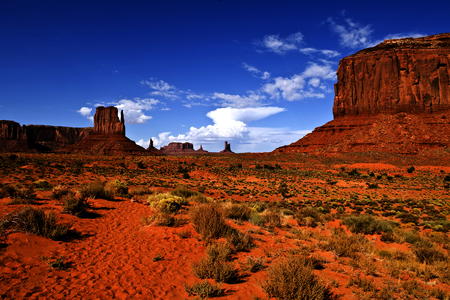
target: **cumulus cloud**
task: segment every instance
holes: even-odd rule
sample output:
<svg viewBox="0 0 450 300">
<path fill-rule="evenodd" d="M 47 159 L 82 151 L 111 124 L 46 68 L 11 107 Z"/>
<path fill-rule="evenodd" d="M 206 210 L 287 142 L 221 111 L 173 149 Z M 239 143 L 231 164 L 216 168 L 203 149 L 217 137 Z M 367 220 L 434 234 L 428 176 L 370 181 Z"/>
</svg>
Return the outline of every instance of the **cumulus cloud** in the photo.
<svg viewBox="0 0 450 300">
<path fill-rule="evenodd" d="M 297 50 L 303 42 L 303 34 L 299 32 L 292 34 L 285 37 L 281 37 L 278 35 L 269 35 L 265 36 L 262 40 L 256 43 L 265 48 L 269 51 L 279 54 L 284 54 L 290 51 Z"/>
<path fill-rule="evenodd" d="M 332 18 L 328 18 L 327 21 L 330 25 L 331 30 L 338 34 L 340 41 L 341 46 L 349 48 L 363 48 L 368 47 L 372 44 L 371 39 L 371 35 L 373 31 L 371 25 L 364 26 L 357 23 L 353 21 L 349 18 L 346 18 L 340 25 L 336 20 Z"/>
<path fill-rule="evenodd" d="M 81 109 L 77 111 L 79 113 L 84 117 L 88 118 L 92 123 L 93 121 L 93 116 L 91 115 L 92 109 L 93 108 L 83 107 Z"/>
<path fill-rule="evenodd" d="M 152 137 L 155 147 L 161 147 L 172 142 L 190 142 L 198 145 L 203 144 L 210 144 L 218 141 L 222 142 L 226 140 L 243 141 L 249 141 L 252 128 L 248 126 L 248 123 L 266 118 L 272 115 L 285 111 L 285 108 L 274 107 L 240 108 L 228 108 L 221 108 L 208 112 L 207 115 L 213 121 L 212 125 L 203 126 L 199 128 L 191 127 L 186 134 L 173 135 L 169 132 L 160 133 L 157 137 Z M 141 140 L 137 143 L 142 146 L 147 145 L 148 141 Z"/>
<path fill-rule="evenodd" d="M 281 97 L 289 101 L 299 100 L 308 97 L 317 98 L 321 98 L 325 97 L 324 92 L 328 92 L 322 82 L 322 81 L 329 80 L 336 80 L 336 71 L 331 66 L 331 64 L 327 63 L 320 65 L 316 63 L 310 63 L 303 73 L 294 75 L 290 78 L 280 77 L 275 78 L 272 82 L 265 84 L 262 88 L 263 91 L 271 96 L 269 97 L 278 99 Z M 320 90 L 315 89 L 320 87 Z"/>
</svg>

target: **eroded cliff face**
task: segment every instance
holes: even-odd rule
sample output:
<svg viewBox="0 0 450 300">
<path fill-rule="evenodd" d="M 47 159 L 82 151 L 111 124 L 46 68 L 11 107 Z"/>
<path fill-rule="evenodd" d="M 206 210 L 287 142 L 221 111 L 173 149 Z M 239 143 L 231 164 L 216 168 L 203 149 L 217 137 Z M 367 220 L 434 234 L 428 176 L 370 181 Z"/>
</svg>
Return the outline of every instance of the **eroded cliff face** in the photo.
<svg viewBox="0 0 450 300">
<path fill-rule="evenodd" d="M 120 135 L 125 136 L 125 132 L 124 115 L 122 110 L 121 112 L 121 119 L 119 119 L 118 114 L 118 110 L 115 106 L 106 107 L 100 106 L 102 107 L 97 107 L 96 112 L 94 116 L 94 133 L 111 134 L 116 134 Z"/>
<path fill-rule="evenodd" d="M 324 154 L 331 153 L 377 151 L 407 154 L 415 154 L 421 151 L 450 147 L 450 33 L 425 37 L 388 40 L 374 47 L 362 50 L 355 54 L 341 59 L 337 73 L 338 81 L 335 85 L 335 98 L 333 108 L 334 119 L 296 142 L 276 149 L 274 153 L 291 153 L 296 152 Z"/>
<path fill-rule="evenodd" d="M 337 73 L 338 81 L 335 86 L 335 96 L 333 112 L 335 118 L 352 115 L 407 112 L 408 113 L 427 113 L 448 110 L 450 106 L 450 34 L 446 33 L 422 38 L 411 38 L 392 40 L 387 40 L 375 47 L 362 50 L 341 60 Z"/>
<path fill-rule="evenodd" d="M 93 128 L 79 128 L 56 126 L 34 125 L 25 125 L 21 126 L 18 122 L 2 120 L 0 122 L 0 152 L 51 152 L 68 146 L 76 143 L 90 134 Z"/>
</svg>

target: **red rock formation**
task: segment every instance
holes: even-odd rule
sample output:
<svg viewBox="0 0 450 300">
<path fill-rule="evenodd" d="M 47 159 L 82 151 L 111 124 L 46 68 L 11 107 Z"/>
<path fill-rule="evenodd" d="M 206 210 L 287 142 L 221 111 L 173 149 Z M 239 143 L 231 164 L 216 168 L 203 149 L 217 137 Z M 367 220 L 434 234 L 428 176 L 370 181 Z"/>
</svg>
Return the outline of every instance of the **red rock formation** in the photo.
<svg viewBox="0 0 450 300">
<path fill-rule="evenodd" d="M 122 110 L 121 112 L 121 119 L 119 119 L 118 114 L 118 110 L 115 106 L 106 107 L 97 107 L 96 112 L 94 116 L 94 133 L 113 134 L 117 134 L 125 136 L 125 132 L 124 115 Z"/>
<path fill-rule="evenodd" d="M 0 120 L 0 152 L 51 152 L 68 146 L 74 144 L 90 134 L 92 128 L 77 128 L 56 126 L 34 125 L 26 125 L 20 126 L 20 124 L 12 121 Z"/>
<path fill-rule="evenodd" d="M 198 154 L 205 154 L 209 153 L 209 152 L 203 149 L 202 144 L 199 149 L 195 151 L 197 155 Z"/>
<path fill-rule="evenodd" d="M 335 118 L 351 115 L 406 112 L 411 113 L 427 113 L 450 109 L 450 33 L 420 38 L 411 38 L 391 40 L 387 40 L 375 47 L 362 50 L 341 60 L 337 73 L 338 81 L 335 87 L 335 96 L 333 112 Z"/>
<path fill-rule="evenodd" d="M 308 153 L 327 153 L 375 151 L 409 154 L 414 154 L 421 150 L 436 149 L 450 146 L 450 120 L 447 116 L 450 110 L 450 34 L 441 34 L 417 39 L 411 38 L 385 41 L 379 45 L 359 52 L 341 60 L 337 73 L 338 81 L 335 86 L 335 97 L 333 112 L 335 119 L 320 127 L 295 143 L 275 149 L 275 153 L 303 152 Z"/>
<path fill-rule="evenodd" d="M 233 153 L 235 152 L 231 151 L 231 146 L 226 140 L 225 142 L 225 146 L 224 150 L 223 150 L 218 153 Z"/>
<path fill-rule="evenodd" d="M 163 155 L 160 151 L 154 148 L 149 150 L 147 150 L 137 144 L 125 136 L 125 128 L 123 110 L 121 113 L 121 121 L 118 117 L 118 111 L 116 107 L 97 107 L 94 119 L 94 129 L 89 136 L 77 143 L 60 151 L 62 153 L 77 153 L 91 155 L 114 155 L 118 156 L 139 155 Z"/>
</svg>

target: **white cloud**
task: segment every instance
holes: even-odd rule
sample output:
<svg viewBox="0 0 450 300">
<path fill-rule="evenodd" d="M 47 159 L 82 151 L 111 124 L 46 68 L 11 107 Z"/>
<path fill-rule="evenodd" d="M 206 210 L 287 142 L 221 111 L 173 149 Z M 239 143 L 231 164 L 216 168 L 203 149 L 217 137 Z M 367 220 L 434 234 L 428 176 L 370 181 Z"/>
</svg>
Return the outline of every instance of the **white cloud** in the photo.
<svg viewBox="0 0 450 300">
<path fill-rule="evenodd" d="M 318 53 L 323 55 L 327 57 L 328 58 L 336 57 L 340 55 L 342 55 L 338 52 L 333 50 L 323 50 L 312 48 L 308 47 L 310 48 L 305 48 L 299 49 L 300 52 L 304 54 L 311 55 L 315 53 Z"/>
<path fill-rule="evenodd" d="M 272 115 L 285 111 L 285 108 L 274 107 L 240 108 L 221 108 L 208 112 L 207 116 L 212 119 L 213 125 L 202 126 L 201 128 L 191 127 L 189 132 L 175 136 L 168 132 L 161 133 L 156 137 L 152 137 L 155 147 L 161 147 L 172 142 L 190 142 L 199 145 L 211 144 L 215 142 L 232 141 L 250 141 L 251 127 L 247 126 L 250 122 L 266 118 Z M 137 143 L 145 145 L 146 141 L 142 140 Z"/>
<path fill-rule="evenodd" d="M 296 50 L 303 42 L 303 35 L 299 32 L 287 36 L 283 38 L 278 35 L 268 35 L 263 38 L 258 44 L 264 47 L 269 51 L 274 52 L 278 54 L 285 54 L 286 52 Z"/>
<path fill-rule="evenodd" d="M 158 80 L 153 78 L 150 78 L 150 80 L 142 80 L 140 83 L 144 85 L 147 85 L 152 89 L 156 91 L 151 92 L 150 95 L 157 96 L 161 96 L 170 99 L 174 100 L 180 98 L 180 92 L 175 86 L 171 85 L 166 82 L 162 80 Z"/>
<path fill-rule="evenodd" d="M 371 35 L 373 31 L 370 25 L 363 26 L 358 23 L 354 22 L 349 18 L 345 19 L 343 24 L 339 24 L 332 18 L 328 18 L 328 22 L 332 30 L 339 35 L 340 41 L 341 46 L 349 48 L 364 48 L 368 47 L 372 44 L 371 39 Z"/>
<path fill-rule="evenodd" d="M 244 62 L 242 65 L 243 65 L 244 69 L 245 69 L 253 74 L 254 77 L 260 78 L 265 80 L 266 79 L 270 78 L 270 73 L 266 71 L 264 72 L 263 72 L 256 68 Z M 262 75 L 259 74 L 263 73 L 262 74 Z"/>
<path fill-rule="evenodd" d="M 265 99 L 265 97 L 261 95 L 256 94 L 252 92 L 247 96 L 236 95 L 232 95 L 221 93 L 214 93 L 213 95 L 213 99 L 219 99 L 221 100 L 219 104 L 224 107 L 240 108 L 251 107 L 256 107 L 264 105 L 260 102 Z"/>
<path fill-rule="evenodd" d="M 93 122 L 93 116 L 91 115 L 92 109 L 93 108 L 83 107 L 81 109 L 76 112 L 80 113 L 83 116 L 87 118 L 92 122 Z"/>
<path fill-rule="evenodd" d="M 160 101 L 150 98 L 141 99 L 139 98 L 134 98 L 133 100 L 125 99 L 120 100 L 116 103 L 112 103 L 117 107 L 119 111 L 122 110 L 124 111 L 125 123 L 128 124 L 140 124 L 147 123 L 147 120 L 153 119 L 151 118 L 153 117 L 145 115 L 144 110 L 152 110 Z"/>
<path fill-rule="evenodd" d="M 326 63 L 322 65 L 314 63 L 310 63 L 306 70 L 303 73 L 294 75 L 289 78 L 279 77 L 275 78 L 273 82 L 265 84 L 261 90 L 267 93 L 273 98 L 279 99 L 281 97 L 289 101 L 299 100 L 307 97 L 318 98 L 324 98 L 324 92 L 328 91 L 322 87 L 322 80 L 336 80 L 336 71 L 330 66 L 332 65 Z M 319 86 L 320 90 L 316 90 Z"/>
<path fill-rule="evenodd" d="M 126 124 L 142 124 L 147 123 L 148 120 L 152 119 L 152 117 L 145 114 L 144 111 L 148 111 L 154 109 L 155 105 L 161 102 L 151 98 L 146 98 L 142 99 L 138 98 L 134 98 L 133 100 L 123 99 L 117 102 L 111 102 L 107 104 L 112 105 L 118 108 L 118 115 L 123 110 Z M 91 116 L 92 108 L 83 107 L 76 112 L 93 121 L 93 116 Z M 94 106 L 104 106 L 104 104 L 97 104 Z"/>
</svg>

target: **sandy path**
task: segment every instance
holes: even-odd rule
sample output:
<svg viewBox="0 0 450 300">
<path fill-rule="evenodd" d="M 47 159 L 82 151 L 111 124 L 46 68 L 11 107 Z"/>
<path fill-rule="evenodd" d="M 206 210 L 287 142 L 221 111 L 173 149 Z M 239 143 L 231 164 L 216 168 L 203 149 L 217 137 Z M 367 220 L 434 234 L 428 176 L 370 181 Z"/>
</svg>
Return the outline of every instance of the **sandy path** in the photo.
<svg viewBox="0 0 450 300">
<path fill-rule="evenodd" d="M 190 268 L 190 260 L 202 256 L 205 250 L 195 238 L 181 239 L 173 232 L 181 229 L 161 227 L 142 227 L 139 222 L 140 217 L 149 213 L 149 208 L 141 204 L 119 201 L 115 202 L 100 200 L 95 200 L 94 206 L 99 217 L 92 219 L 75 219 L 74 228 L 82 234 L 82 238 L 61 243 L 38 237 L 16 234 L 16 242 L 7 247 L 3 257 L 4 268 L 0 282 L 2 286 L 0 292 L 1 298 L 54 299 L 179 299 L 188 296 L 184 289 L 183 282 L 192 284 L 193 278 Z M 42 259 L 42 254 L 56 258 L 60 255 L 65 256 L 65 261 L 72 264 L 67 271 L 48 270 Z M 154 262 L 152 258 L 161 253 L 163 260 Z M 27 247 L 29 248 L 27 260 L 23 258 Z M 32 245 L 39 245 L 39 250 Z M 47 244 L 47 248 L 41 244 Z"/>
</svg>

